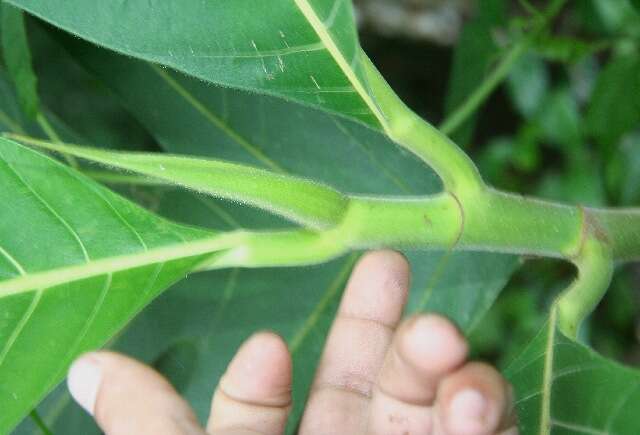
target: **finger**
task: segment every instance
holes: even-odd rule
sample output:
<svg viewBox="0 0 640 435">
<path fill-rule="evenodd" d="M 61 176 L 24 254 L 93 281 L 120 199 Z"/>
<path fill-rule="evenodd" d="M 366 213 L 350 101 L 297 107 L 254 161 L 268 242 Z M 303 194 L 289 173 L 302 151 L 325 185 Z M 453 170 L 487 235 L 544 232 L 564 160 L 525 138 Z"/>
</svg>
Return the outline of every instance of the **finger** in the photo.
<svg viewBox="0 0 640 435">
<path fill-rule="evenodd" d="M 291 381 L 292 363 L 286 345 L 280 337 L 272 333 L 257 333 L 244 343 L 230 364 L 214 395 L 207 429 L 209 433 L 217 435 L 227 434 L 232 435 L 248 434 L 279 435 L 283 433 L 291 405 Z"/>
<path fill-rule="evenodd" d="M 468 347 L 464 338 L 453 324 L 443 317 L 436 315 L 420 315 L 411 318 L 400 327 L 387 354 L 384 365 L 381 371 L 377 387 L 374 391 L 370 411 L 369 434 L 430 434 L 433 426 L 433 415 L 432 408 L 439 383 L 444 377 L 461 366 L 467 357 Z"/>
<path fill-rule="evenodd" d="M 514 425 L 513 416 L 513 400 L 509 385 L 499 373 L 491 366 L 481 363 L 469 363 L 442 381 L 438 390 L 436 402 L 437 421 L 443 432 L 449 435 L 486 435 L 493 434 L 503 429 Z"/>
<path fill-rule="evenodd" d="M 330 332 L 309 398 L 308 405 L 301 426 L 300 433 L 305 435 L 338 433 L 358 434 L 364 429 L 370 395 L 394 331 L 401 317 L 407 297 L 409 282 L 409 267 L 405 258 L 395 251 L 377 251 L 365 255 L 355 268 L 346 289 L 335 321 Z"/>
<path fill-rule="evenodd" d="M 68 377 L 68 386 L 71 394 L 78 403 L 93 416 L 101 429 L 108 435 L 200 435 L 204 433 L 190 407 L 161 375 L 145 365 L 128 357 L 108 352 L 94 352 L 79 358 L 71 367 Z"/>
</svg>

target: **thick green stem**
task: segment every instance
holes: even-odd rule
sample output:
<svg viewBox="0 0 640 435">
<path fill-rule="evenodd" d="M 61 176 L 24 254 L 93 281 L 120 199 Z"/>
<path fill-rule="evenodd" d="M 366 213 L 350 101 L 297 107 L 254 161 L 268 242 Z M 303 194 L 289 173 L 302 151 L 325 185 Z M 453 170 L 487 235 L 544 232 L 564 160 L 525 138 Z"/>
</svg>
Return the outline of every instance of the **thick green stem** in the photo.
<svg viewBox="0 0 640 435">
<path fill-rule="evenodd" d="M 583 243 L 583 213 L 587 214 L 605 236 L 615 260 L 624 261 L 640 258 L 640 210 L 583 209 L 579 207 L 528 198 L 498 191 L 477 183 L 475 178 L 457 178 L 454 185 L 457 189 L 433 196 L 412 198 L 400 197 L 356 197 L 343 194 L 327 186 L 302 179 L 226 162 L 164 155 L 111 152 L 46 142 L 13 135 L 16 139 L 41 147 L 70 154 L 153 177 L 171 183 L 254 205 L 302 224 L 308 230 L 298 232 L 296 237 L 280 235 L 265 245 L 265 256 L 261 246 L 252 248 L 255 258 L 247 260 L 245 247 L 239 247 L 231 257 L 234 265 L 293 265 L 322 261 L 352 249 L 378 247 L 455 249 L 499 252 L 573 259 Z"/>
<path fill-rule="evenodd" d="M 567 336 L 576 339 L 581 322 L 593 311 L 608 289 L 613 274 L 614 262 L 611 248 L 604 232 L 598 227 L 599 223 L 592 218 L 586 211 L 583 230 L 583 240 L 578 254 L 574 261 L 579 274 L 573 283 L 560 297 L 557 302 L 559 328 Z"/>
<path fill-rule="evenodd" d="M 586 278 L 580 282 L 597 282 L 591 275 L 591 242 L 585 243 L 585 213 L 589 213 L 590 228 L 598 228 L 599 237 L 605 238 L 610 261 L 614 260 L 614 252 L 623 252 L 630 257 L 640 257 L 640 236 L 633 242 L 624 241 L 624 246 L 619 246 L 616 238 L 607 236 L 608 232 L 626 231 L 620 225 L 640 226 L 640 213 L 635 214 L 632 220 L 611 223 L 608 230 L 598 220 L 603 210 L 584 211 L 577 207 L 516 196 L 488 189 L 473 200 L 460 200 L 449 193 L 419 198 L 370 198 L 352 197 L 341 225 L 319 232 L 302 230 L 278 232 L 246 233 L 243 242 L 206 264 L 205 269 L 235 266 L 256 267 L 313 264 L 323 262 L 353 250 L 386 247 L 398 248 L 479 251 L 490 251 L 561 258 L 576 263 Z M 584 301 L 577 314 L 590 311 L 594 299 L 584 296 L 580 286 L 576 293 Z"/>
<path fill-rule="evenodd" d="M 453 195 L 446 193 L 432 196 L 411 198 L 383 198 L 351 197 L 350 205 L 341 224 L 331 231 L 331 237 L 344 241 L 351 247 L 357 249 L 390 246 L 405 248 L 449 249 L 455 246 L 461 234 L 463 222 L 459 204 Z"/>
<path fill-rule="evenodd" d="M 458 246 L 468 249 L 477 249 L 548 257 L 569 258 L 575 251 L 580 242 L 582 217 L 578 207 L 510 194 L 492 189 L 486 189 L 458 199 L 462 204 L 465 217 L 464 230 Z"/>
<path fill-rule="evenodd" d="M 263 267 L 311 264 L 324 262 L 353 250 L 379 247 L 449 249 L 456 245 L 462 226 L 462 218 L 457 200 L 448 193 L 433 196 L 416 198 L 378 198 L 352 197 L 342 222 L 334 228 L 318 232 L 303 230 L 255 233 L 246 233 L 243 243 L 221 254 L 204 264 L 203 268 L 219 268 L 236 266 L 251 267 Z"/>
<path fill-rule="evenodd" d="M 386 134 L 399 145 L 409 150 L 429 165 L 439 176 L 442 180 L 446 190 L 456 193 L 474 191 L 485 186 L 477 169 L 469 157 L 452 141 L 409 109 L 393 91 L 363 52 L 362 55 L 363 66 L 367 75 L 369 85 L 377 103 L 386 120 L 383 126 Z"/>
</svg>

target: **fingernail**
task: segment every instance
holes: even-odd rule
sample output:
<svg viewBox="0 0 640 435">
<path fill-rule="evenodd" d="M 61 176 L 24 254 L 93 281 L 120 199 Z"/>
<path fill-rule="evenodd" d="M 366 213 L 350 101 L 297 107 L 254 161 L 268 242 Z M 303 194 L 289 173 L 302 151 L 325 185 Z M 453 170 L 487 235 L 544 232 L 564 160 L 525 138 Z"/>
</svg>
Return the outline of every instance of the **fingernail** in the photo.
<svg viewBox="0 0 640 435">
<path fill-rule="evenodd" d="M 93 415 L 94 407 L 102 376 L 101 368 L 98 360 L 93 355 L 89 354 L 80 358 L 73 363 L 69 371 L 67 379 L 67 384 L 71 395 L 77 403 L 85 409 L 89 413 Z"/>
<path fill-rule="evenodd" d="M 482 430 L 485 424 L 488 407 L 488 403 L 484 396 L 476 390 L 472 389 L 466 389 L 457 393 L 452 400 L 450 406 L 448 416 L 449 426 L 456 433 L 475 433 Z"/>
</svg>

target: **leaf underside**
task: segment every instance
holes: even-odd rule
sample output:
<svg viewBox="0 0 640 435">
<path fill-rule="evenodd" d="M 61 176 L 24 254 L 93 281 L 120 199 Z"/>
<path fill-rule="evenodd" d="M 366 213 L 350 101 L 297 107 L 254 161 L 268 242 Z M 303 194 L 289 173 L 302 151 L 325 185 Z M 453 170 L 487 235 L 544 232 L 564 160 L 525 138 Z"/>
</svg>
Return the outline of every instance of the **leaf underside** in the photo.
<svg viewBox="0 0 640 435">
<path fill-rule="evenodd" d="M 357 119 L 371 126 L 379 126 L 375 106 L 369 99 L 365 76 L 362 70 L 361 52 L 354 24 L 351 0 L 301 0 L 266 2 L 251 0 L 225 0 L 214 2 L 187 0 L 177 3 L 154 1 L 151 9 L 147 0 L 135 0 L 124 3 L 110 2 L 88 2 L 81 0 L 11 0 L 9 2 L 57 26 L 92 42 L 127 55 L 165 65 L 212 83 L 275 96 Z"/>
<path fill-rule="evenodd" d="M 640 432 L 640 416 L 637 411 L 637 405 L 640 398 L 640 371 L 627 368 L 604 358 L 585 346 L 569 339 L 557 330 L 554 313 L 551 318 L 529 345 L 507 368 L 505 374 L 516 387 L 516 406 L 522 435 L 545 434 L 634 434 Z"/>
<path fill-rule="evenodd" d="M 6 290 L 11 283 L 44 271 L 62 271 L 72 266 L 90 266 L 93 262 L 126 255 L 132 257 L 156 248 L 209 237 L 214 234 L 173 224 L 146 211 L 64 166 L 31 150 L 0 138 L 0 205 L 0 299 L 2 315 L 0 319 L 0 433 L 6 432 L 51 388 L 63 377 L 70 361 L 79 353 L 102 345 L 136 313 L 162 290 L 183 276 L 203 257 L 199 256 L 165 262 L 156 262 L 140 267 L 107 274 L 102 274 L 53 286 L 41 282 L 42 286 L 24 289 L 18 293 L 7 295 Z"/>
</svg>

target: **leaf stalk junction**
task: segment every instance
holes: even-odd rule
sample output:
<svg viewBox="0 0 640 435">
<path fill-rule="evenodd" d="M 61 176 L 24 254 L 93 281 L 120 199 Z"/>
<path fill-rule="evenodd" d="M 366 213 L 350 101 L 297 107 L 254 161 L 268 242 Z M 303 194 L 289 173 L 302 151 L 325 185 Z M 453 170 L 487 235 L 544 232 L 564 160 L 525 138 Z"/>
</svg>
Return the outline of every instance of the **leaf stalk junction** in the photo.
<svg viewBox="0 0 640 435">
<path fill-rule="evenodd" d="M 484 184 L 471 160 L 446 137 L 405 108 L 400 112 L 395 106 L 394 113 L 404 113 L 407 117 L 390 121 L 391 136 L 434 168 L 443 180 L 444 191 L 434 195 L 411 197 L 372 197 L 349 195 L 313 181 L 228 162 L 160 154 L 123 153 L 40 140 L 20 135 L 5 136 L 28 145 L 88 160 L 135 174 L 157 183 L 177 185 L 248 204 L 284 217 L 300 226 L 290 230 L 270 231 L 236 231 L 222 249 L 217 249 L 199 266 L 200 270 L 233 267 L 274 267 L 321 263 L 355 250 L 385 247 L 406 249 L 472 250 L 557 258 L 572 262 L 578 270 L 576 279 L 557 300 L 559 327 L 564 334 L 575 338 L 580 324 L 606 292 L 612 276 L 614 263 L 640 259 L 640 209 L 593 209 L 525 197 L 496 190 Z"/>
</svg>

